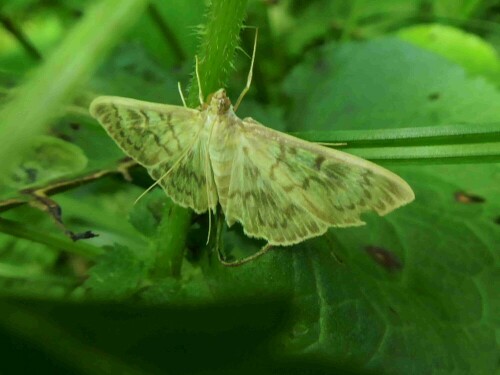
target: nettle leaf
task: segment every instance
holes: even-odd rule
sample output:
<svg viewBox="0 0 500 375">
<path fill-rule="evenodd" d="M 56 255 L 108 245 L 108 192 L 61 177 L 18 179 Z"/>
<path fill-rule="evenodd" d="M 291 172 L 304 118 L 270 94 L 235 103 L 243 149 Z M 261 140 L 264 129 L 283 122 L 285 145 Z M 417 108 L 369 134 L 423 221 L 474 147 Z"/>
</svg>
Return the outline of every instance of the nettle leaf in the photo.
<svg viewBox="0 0 500 375">
<path fill-rule="evenodd" d="M 480 75 L 490 79 L 494 82 L 498 83 L 500 78 L 500 64 L 499 57 L 494 47 L 479 37 L 475 35 L 450 26 L 437 24 L 425 24 L 412 26 L 399 30 L 396 35 L 401 39 L 443 56 L 464 67 L 467 71 L 473 75 Z"/>
<path fill-rule="evenodd" d="M 145 301 L 156 303 L 187 301 L 193 300 L 200 301 L 213 299 L 202 273 L 199 268 L 195 268 L 187 261 L 182 262 L 182 273 L 176 278 L 169 274 L 169 264 L 164 261 L 165 253 L 169 250 L 165 246 L 166 239 L 173 233 L 166 232 L 172 229 L 181 230 L 168 221 L 176 219 L 172 214 L 173 203 L 161 188 L 156 188 L 147 194 L 134 206 L 129 215 L 129 219 L 132 225 L 148 239 L 151 253 L 155 258 L 154 262 L 155 269 L 151 271 L 153 280 L 142 289 L 139 297 Z"/>
<path fill-rule="evenodd" d="M 178 279 L 170 277 L 163 278 L 144 288 L 139 297 L 146 302 L 153 303 L 171 303 L 184 302 L 189 303 L 195 301 L 199 303 L 203 301 L 213 301 L 212 295 L 200 270 L 190 267 L 185 267 L 189 264 L 187 262 L 183 269 L 182 279 Z"/>
<path fill-rule="evenodd" d="M 496 105 L 500 97 L 495 87 L 481 78 L 470 79 L 462 67 L 454 64 L 447 59 L 396 39 L 384 38 L 368 42 L 343 44 L 330 44 L 314 53 L 302 64 L 295 69 L 285 81 L 284 90 L 293 99 L 288 122 L 290 131 L 412 127 L 464 123 L 496 122 L 500 117 L 500 107 Z"/>
<path fill-rule="evenodd" d="M 180 62 L 184 59 L 188 60 L 191 67 L 193 62 L 190 58 L 196 53 L 197 47 L 197 39 L 192 36 L 197 34 L 197 27 L 203 23 L 205 10 L 198 0 L 188 0 L 172 3 L 159 0 L 154 0 L 151 3 L 154 8 L 155 17 L 150 8 L 142 17 L 133 31 L 134 39 L 139 40 L 155 57 L 158 62 L 162 63 L 165 67 L 178 66 Z M 158 15 L 164 25 L 159 25 L 156 19 Z"/>
<path fill-rule="evenodd" d="M 352 38 L 366 38 L 372 36 L 377 36 L 384 32 L 391 24 L 399 22 L 403 19 L 418 14 L 419 8 L 418 3 L 395 0 L 382 0 L 375 3 L 366 1 L 362 3 L 343 1 L 316 0 L 308 2 L 293 1 L 289 2 L 281 2 L 273 7 L 281 9 L 270 13 L 269 21 L 272 25 L 273 33 L 282 38 L 282 48 L 286 48 L 289 55 L 298 56 L 306 48 L 314 45 L 323 40 L 329 40 L 332 36 Z"/>
<path fill-rule="evenodd" d="M 240 268 L 206 267 L 205 273 L 212 291 L 216 295 L 246 294 L 256 296 L 278 292 L 291 294 L 295 308 L 289 327 L 281 337 L 283 346 L 293 352 L 316 353 L 332 360 L 341 360 L 363 364 L 365 368 L 390 373 L 492 374 L 497 367 L 498 359 L 495 338 L 500 322 L 497 316 L 500 298 L 499 226 L 500 198 L 498 194 L 500 175 L 497 164 L 390 168 L 408 181 L 416 193 L 416 201 L 384 217 L 367 214 L 365 227 L 332 229 L 325 236 L 288 248 L 279 248 L 256 261 Z M 292 72 L 284 87 L 294 103 L 289 118 L 289 127 L 295 130 L 321 130 L 436 125 L 460 122 L 476 123 L 500 120 L 499 94 L 495 88 L 482 79 L 468 77 L 464 70 L 441 57 L 397 40 L 382 39 L 370 42 L 347 44 L 320 49 Z M 251 255 L 260 245 L 229 232 L 225 237 L 227 251 L 238 256 Z"/>
<path fill-rule="evenodd" d="M 95 265 L 89 270 L 89 277 L 83 286 L 89 293 L 91 297 L 96 298 L 109 300 L 126 298 L 130 296 L 139 289 L 146 278 L 148 268 L 146 259 L 142 257 L 127 247 L 120 245 L 116 245 L 113 247 L 108 247 L 108 251 L 97 260 Z"/>
<path fill-rule="evenodd" d="M 162 189 L 156 188 L 140 199 L 133 207 L 129 215 L 129 220 L 136 229 L 147 237 L 151 239 L 157 234 L 157 229 L 163 218 L 166 205 L 169 204 L 169 200 Z"/>
<path fill-rule="evenodd" d="M 13 190 L 17 190 L 35 185 L 39 185 L 50 181 L 77 173 L 85 168 L 87 164 L 87 158 L 80 148 L 72 144 L 57 138 L 46 136 L 39 136 L 35 140 L 27 153 L 23 154 L 22 158 L 18 160 L 10 174 L 3 178 L 2 185 Z"/>
<path fill-rule="evenodd" d="M 174 74 L 172 69 L 166 70 L 157 62 L 153 58 L 145 48 L 141 45 L 133 43 L 124 43 L 117 48 L 107 61 L 100 69 L 96 77 L 91 84 L 93 90 L 102 95 L 114 95 L 134 98 L 149 101 L 182 105 L 177 86 L 178 79 Z"/>
</svg>

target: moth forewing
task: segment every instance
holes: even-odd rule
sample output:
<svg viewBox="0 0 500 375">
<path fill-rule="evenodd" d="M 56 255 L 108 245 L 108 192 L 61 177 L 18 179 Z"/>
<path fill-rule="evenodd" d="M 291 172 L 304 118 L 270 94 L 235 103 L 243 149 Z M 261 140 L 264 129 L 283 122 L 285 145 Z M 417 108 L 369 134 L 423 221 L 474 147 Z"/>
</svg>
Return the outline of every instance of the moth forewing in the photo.
<svg viewBox="0 0 500 375">
<path fill-rule="evenodd" d="M 214 208 L 217 203 L 217 194 L 210 165 L 206 163 L 206 149 L 208 145 L 206 135 L 203 131 L 205 123 L 203 113 L 197 110 L 178 106 L 152 103 L 126 98 L 107 96 L 97 97 L 91 104 L 90 109 L 91 115 L 96 118 L 124 152 L 146 168 L 151 176 L 160 184 L 173 201 L 184 207 L 189 207 L 199 213 L 205 212 L 209 207 Z"/>
</svg>

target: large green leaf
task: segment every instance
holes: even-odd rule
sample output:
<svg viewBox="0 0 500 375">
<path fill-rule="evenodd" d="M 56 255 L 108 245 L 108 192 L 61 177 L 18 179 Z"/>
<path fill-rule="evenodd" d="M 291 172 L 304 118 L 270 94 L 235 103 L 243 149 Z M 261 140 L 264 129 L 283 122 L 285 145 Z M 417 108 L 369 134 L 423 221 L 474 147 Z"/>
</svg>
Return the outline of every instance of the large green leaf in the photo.
<svg viewBox="0 0 500 375">
<path fill-rule="evenodd" d="M 123 299 L 129 296 L 141 286 L 141 282 L 146 278 L 147 270 L 147 263 L 143 256 L 139 256 L 127 247 L 117 245 L 106 250 L 108 251 L 97 260 L 97 264 L 89 270 L 89 277 L 84 284 L 84 288 L 88 290 L 93 298 L 106 299 L 106 300 Z"/>
<path fill-rule="evenodd" d="M 415 202 L 383 218 L 367 214 L 367 225 L 359 228 L 332 229 L 323 237 L 289 248 L 278 249 L 253 263 L 237 269 L 205 266 L 205 273 L 215 295 L 240 294 L 261 295 L 267 292 L 278 291 L 291 293 L 295 304 L 294 320 L 282 337 L 283 346 L 293 351 L 323 354 L 332 360 L 340 358 L 363 363 L 368 368 L 396 374 L 419 373 L 448 374 L 492 374 L 498 362 L 495 337 L 499 324 L 497 311 L 500 298 L 498 213 L 500 208 L 498 167 L 494 165 L 471 165 L 467 166 L 402 167 L 394 170 L 408 180 L 417 195 Z M 436 125 L 458 122 L 474 123 L 500 120 L 498 91 L 484 80 L 467 78 L 463 69 L 440 57 L 397 40 L 385 39 L 371 42 L 329 46 L 317 51 L 293 72 L 284 86 L 293 103 L 288 124 L 294 130 L 320 130 Z M 259 247 L 232 230 L 225 235 L 227 251 L 237 256 L 248 255 Z"/>
<path fill-rule="evenodd" d="M 473 75 L 481 75 L 490 78 L 493 82 L 498 83 L 500 74 L 500 64 L 499 57 L 494 47 L 476 35 L 464 32 L 454 27 L 437 24 L 425 24 L 412 26 L 402 29 L 397 32 L 398 37 L 423 48 L 444 56 L 462 66 Z"/>
<path fill-rule="evenodd" d="M 461 67 L 442 57 L 399 40 L 385 38 L 369 42 L 347 44 L 343 45 L 331 44 L 309 56 L 304 63 L 295 69 L 285 83 L 285 92 L 293 99 L 288 123 L 290 130 L 322 130 L 429 126 L 456 123 L 467 123 L 496 122 L 500 117 L 500 108 L 497 104 L 500 97 L 495 87 L 481 78 L 470 79 Z"/>
<path fill-rule="evenodd" d="M 4 191 L 13 193 L 12 192 L 34 186 L 42 186 L 47 182 L 73 175 L 83 170 L 87 164 L 87 158 L 79 147 L 57 138 L 45 136 L 39 136 L 34 139 L 28 152 L 23 155 L 15 155 L 17 161 L 11 173 L 0 179 L 1 185 L 0 191 L 3 195 Z"/>
</svg>

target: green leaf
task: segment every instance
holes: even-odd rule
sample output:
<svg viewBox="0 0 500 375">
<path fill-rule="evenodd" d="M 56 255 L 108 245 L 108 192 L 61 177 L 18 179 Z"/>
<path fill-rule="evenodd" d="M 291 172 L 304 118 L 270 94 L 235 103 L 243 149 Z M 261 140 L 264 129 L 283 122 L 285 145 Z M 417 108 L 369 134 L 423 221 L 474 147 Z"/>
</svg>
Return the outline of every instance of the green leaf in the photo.
<svg viewBox="0 0 500 375">
<path fill-rule="evenodd" d="M 135 43 L 123 43 L 117 48 L 106 62 L 99 70 L 91 83 L 92 90 L 100 95 L 113 95 L 136 98 L 136 99 L 155 102 L 182 105 L 177 86 L 177 82 L 189 75 L 185 65 L 179 72 L 174 72 L 173 68 L 166 69 L 156 62 L 150 52 L 142 46 Z"/>
<path fill-rule="evenodd" d="M 279 39 L 280 48 L 286 49 L 287 55 L 298 56 L 307 48 L 316 45 L 321 41 L 330 40 L 336 37 L 344 41 L 351 39 L 367 38 L 377 36 L 390 27 L 395 23 L 399 23 L 406 18 L 418 14 L 419 4 L 413 1 L 385 0 L 374 2 L 364 0 L 342 1 L 317 0 L 308 2 L 292 1 L 282 1 L 275 5 L 271 10 L 268 17 L 273 31 Z"/>
<path fill-rule="evenodd" d="M 183 270 L 181 279 L 170 277 L 165 277 L 161 279 L 157 279 L 156 282 L 144 288 L 140 294 L 140 298 L 146 302 L 158 304 L 167 303 L 177 303 L 181 302 L 188 303 L 195 301 L 198 303 L 209 301 L 214 302 L 213 297 L 209 289 L 206 281 L 200 269 L 190 268 L 186 269 L 188 264 L 185 264 Z"/>
<path fill-rule="evenodd" d="M 83 150 L 88 159 L 87 172 L 108 168 L 116 164 L 121 159 L 125 157 L 124 153 L 106 133 L 102 127 L 89 117 L 80 115 L 71 114 L 65 116 L 51 127 L 52 131 L 62 138 L 66 139 Z"/>
<path fill-rule="evenodd" d="M 292 107 L 288 120 L 289 130 L 321 130 L 414 127 L 437 125 L 486 123 L 499 121 L 500 115 L 500 107 L 496 105 L 500 100 L 500 96 L 495 87 L 482 79 L 467 77 L 463 69 L 444 58 L 396 39 L 384 38 L 374 41 L 341 45 L 331 44 L 310 55 L 303 64 L 297 67 L 285 81 L 284 90 L 292 99 Z"/>
<path fill-rule="evenodd" d="M 129 215 L 129 220 L 136 229 L 148 238 L 153 238 L 157 233 L 158 227 L 162 221 L 166 206 L 169 200 L 162 189 L 158 188 L 153 190 L 140 199 L 133 207 Z"/>
<path fill-rule="evenodd" d="M 196 0 L 187 0 L 180 2 L 171 2 L 159 0 L 152 1 L 148 11 L 143 15 L 133 31 L 134 39 L 139 40 L 163 67 L 168 67 L 177 66 L 187 58 L 192 67 L 192 57 L 195 53 L 197 44 L 197 39 L 192 37 L 196 32 L 196 27 L 202 23 L 205 10 L 204 4 Z M 154 18 L 151 10 L 152 6 L 157 14 Z"/>
<path fill-rule="evenodd" d="M 277 291 L 291 293 L 294 301 L 294 312 L 288 328 L 280 335 L 285 351 L 316 353 L 335 361 L 339 359 L 363 363 L 365 368 L 393 374 L 418 373 L 492 374 L 497 367 L 496 333 L 500 327 L 496 312 L 500 301 L 498 237 L 498 214 L 500 207 L 498 164 L 390 168 L 409 182 L 416 194 L 416 201 L 382 218 L 367 214 L 365 227 L 331 229 L 325 236 L 288 248 L 278 248 L 254 262 L 237 269 L 204 266 L 204 270 L 215 295 L 248 295 L 254 297 Z M 499 122 L 500 112 L 496 104 L 500 98 L 496 89 L 482 79 L 468 79 L 463 69 L 441 57 L 394 39 L 383 39 L 370 42 L 332 45 L 314 52 L 286 79 L 285 88 L 293 103 L 288 120 L 289 128 L 303 131 L 370 128 L 413 127 L 460 123 Z M 254 253 L 261 245 L 242 236 L 238 229 L 233 229 L 225 235 L 225 251 L 238 258 Z"/>
<path fill-rule="evenodd" d="M 113 248 L 107 248 L 106 252 L 96 260 L 96 264 L 89 271 L 89 277 L 83 286 L 89 293 L 92 298 L 111 300 L 127 298 L 137 291 L 145 280 L 147 273 L 147 263 L 145 259 L 125 246 L 119 245 L 115 245 Z"/>
<path fill-rule="evenodd" d="M 494 47 L 476 35 L 466 32 L 451 26 L 436 24 L 426 24 L 411 26 L 400 30 L 395 34 L 401 39 L 409 42 L 430 51 L 437 53 L 462 66 L 472 75 L 479 75 L 488 78 L 497 84 L 500 83 L 500 66 L 499 57 Z"/>
<path fill-rule="evenodd" d="M 45 136 L 38 136 L 31 145 L 29 151 L 22 156 L 22 159 L 17 161 L 15 168 L 7 177 L 3 183 L 8 187 L 17 189 L 26 188 L 33 185 L 40 185 L 59 178 L 72 175 L 81 171 L 87 166 L 87 159 L 81 148 L 57 138 Z M 19 157 L 21 155 L 14 155 Z"/>
<path fill-rule="evenodd" d="M 146 0 L 129 0 L 125 1 L 107 0 L 95 4 L 86 15 L 72 30 L 58 49 L 31 75 L 30 79 L 16 90 L 14 95 L 8 103 L 0 111 L 0 137 L 4 145 L 0 148 L 0 159 L 4 161 L 0 167 L 0 175 L 11 168 L 11 156 L 25 151 L 32 137 L 43 132 L 51 120 L 58 117 L 61 111 L 61 106 L 66 104 L 74 96 L 77 89 L 88 80 L 91 74 L 97 67 L 102 55 L 108 51 L 116 42 L 121 33 L 127 30 L 146 4 Z M 54 76 L 59 78 L 54 82 Z"/>
<path fill-rule="evenodd" d="M 144 196 L 138 203 L 131 212 L 129 218 L 130 222 L 142 233 L 148 238 L 155 254 L 154 268 L 151 275 L 156 278 L 170 277 L 179 278 L 181 275 L 181 268 L 183 263 L 185 252 L 184 250 L 187 233 L 191 224 L 191 220 L 185 220 L 184 214 L 184 210 L 180 210 L 165 194 L 161 188 L 156 188 Z M 169 246 L 169 244 L 175 244 L 175 246 Z"/>
<path fill-rule="evenodd" d="M 500 323 L 495 313 L 500 299 L 498 249 L 498 225 L 494 221 L 500 206 L 492 187 L 500 184 L 498 173 L 489 190 L 480 191 L 462 181 L 451 183 L 447 180 L 462 168 L 443 166 L 425 173 L 416 173 L 408 169 L 397 169 L 414 188 L 417 196 L 416 202 L 383 218 L 372 216 L 367 217 L 367 226 L 360 228 L 332 229 L 327 235 L 291 248 L 279 248 L 254 263 L 235 270 L 211 269 L 206 272 L 215 295 L 264 295 L 273 291 L 289 291 L 294 297 L 295 311 L 289 328 L 282 335 L 283 344 L 288 350 L 321 353 L 333 361 L 340 359 L 364 363 L 367 369 L 379 370 L 385 373 L 444 373 L 469 374 L 491 374 L 496 367 L 495 333 Z M 455 199 L 455 194 L 462 190 L 479 194 L 487 204 L 460 204 Z M 467 178 L 472 181 L 484 181 L 495 174 L 494 167 L 487 171 L 480 169 L 475 174 L 470 169 Z M 250 255 L 259 248 L 249 246 L 247 239 L 240 256 Z M 228 246 L 239 246 L 234 242 Z"/>
</svg>

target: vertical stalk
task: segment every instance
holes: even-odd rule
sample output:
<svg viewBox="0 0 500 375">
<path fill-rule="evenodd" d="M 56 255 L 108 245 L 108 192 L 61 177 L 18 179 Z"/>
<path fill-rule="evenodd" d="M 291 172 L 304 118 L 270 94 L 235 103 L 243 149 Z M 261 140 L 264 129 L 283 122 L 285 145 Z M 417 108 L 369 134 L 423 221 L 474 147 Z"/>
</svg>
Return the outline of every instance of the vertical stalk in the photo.
<svg viewBox="0 0 500 375">
<path fill-rule="evenodd" d="M 198 54 L 200 79 L 203 93 L 205 97 L 208 95 L 225 86 L 233 64 L 235 50 L 239 43 L 239 35 L 246 12 L 247 0 L 213 0 L 210 7 L 207 17 L 207 23 L 205 27 L 202 31 L 202 39 L 200 45 Z M 187 102 L 189 106 L 195 107 L 199 105 L 198 94 L 198 83 L 194 74 L 193 76 Z"/>
<path fill-rule="evenodd" d="M 200 81 L 204 97 L 225 86 L 232 67 L 235 51 L 239 43 L 239 34 L 246 14 L 247 0 L 212 0 L 207 15 L 207 23 L 200 32 L 201 39 L 198 53 Z M 153 271 L 154 275 L 163 275 L 167 272 L 174 277 L 179 277 L 187 235 L 191 220 L 191 211 L 175 205 L 167 208 L 160 231 L 165 234 L 162 248 L 165 252 L 162 256 L 157 258 L 156 270 Z M 199 107 L 198 90 L 198 84 L 194 71 L 186 104 L 191 107 Z"/>
</svg>

